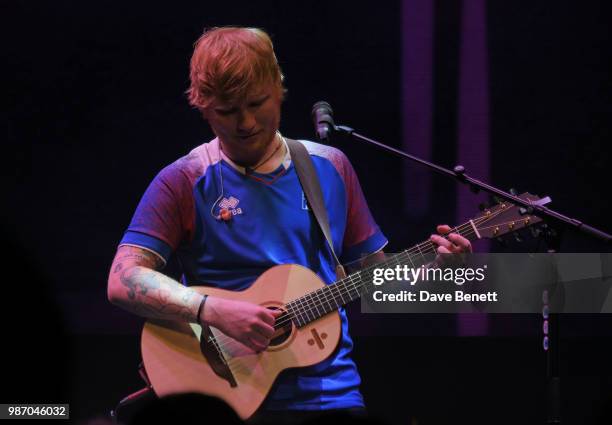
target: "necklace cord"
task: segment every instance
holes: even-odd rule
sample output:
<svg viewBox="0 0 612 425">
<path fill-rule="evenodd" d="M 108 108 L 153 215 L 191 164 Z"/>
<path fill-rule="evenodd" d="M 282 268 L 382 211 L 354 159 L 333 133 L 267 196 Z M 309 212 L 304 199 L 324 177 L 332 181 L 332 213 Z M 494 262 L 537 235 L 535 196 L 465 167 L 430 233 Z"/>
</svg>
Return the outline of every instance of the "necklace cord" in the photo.
<svg viewBox="0 0 612 425">
<path fill-rule="evenodd" d="M 276 154 L 283 144 L 281 139 L 279 137 L 278 139 L 279 141 L 276 148 L 275 148 L 273 152 L 262 161 L 253 167 L 245 167 L 245 169 L 247 169 L 251 172 L 255 171 L 259 168 L 266 163 Z"/>
</svg>

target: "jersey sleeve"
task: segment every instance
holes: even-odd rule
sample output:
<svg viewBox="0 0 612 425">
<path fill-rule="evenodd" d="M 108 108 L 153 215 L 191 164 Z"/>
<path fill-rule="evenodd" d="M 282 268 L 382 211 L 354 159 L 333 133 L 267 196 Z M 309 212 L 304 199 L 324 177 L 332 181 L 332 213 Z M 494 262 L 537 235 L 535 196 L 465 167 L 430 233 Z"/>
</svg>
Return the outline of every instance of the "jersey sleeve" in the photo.
<svg viewBox="0 0 612 425">
<path fill-rule="evenodd" d="M 191 220 L 193 205 L 192 189 L 189 179 L 181 169 L 174 163 L 163 169 L 151 182 L 141 199 L 126 232 L 119 245 L 129 245 L 138 246 L 152 251 L 158 254 L 166 261 L 182 242 L 190 237 Z"/>
<path fill-rule="evenodd" d="M 339 168 L 345 185 L 347 200 L 347 222 L 344 236 L 341 262 L 345 263 L 349 263 L 380 250 L 388 243 L 387 239 L 383 234 L 372 216 L 361 187 L 357 176 L 347 156 L 340 152 L 340 161 Z"/>
</svg>

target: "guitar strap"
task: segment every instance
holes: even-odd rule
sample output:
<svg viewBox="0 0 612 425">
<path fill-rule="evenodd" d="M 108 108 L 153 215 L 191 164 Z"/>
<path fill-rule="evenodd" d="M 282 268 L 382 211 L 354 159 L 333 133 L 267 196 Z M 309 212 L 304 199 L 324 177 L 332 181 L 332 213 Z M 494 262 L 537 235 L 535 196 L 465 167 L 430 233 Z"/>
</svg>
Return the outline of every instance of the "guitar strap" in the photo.
<svg viewBox="0 0 612 425">
<path fill-rule="evenodd" d="M 301 185 L 308 203 L 325 238 L 331 251 L 333 257 L 336 264 L 335 269 L 337 278 L 341 279 L 347 276 L 344 269 L 337 257 L 333 245 L 327 212 L 324 203 L 321 189 L 319 179 L 311 159 L 304 145 L 298 141 L 285 138 L 288 146 L 291 158 L 293 162 Z"/>
</svg>

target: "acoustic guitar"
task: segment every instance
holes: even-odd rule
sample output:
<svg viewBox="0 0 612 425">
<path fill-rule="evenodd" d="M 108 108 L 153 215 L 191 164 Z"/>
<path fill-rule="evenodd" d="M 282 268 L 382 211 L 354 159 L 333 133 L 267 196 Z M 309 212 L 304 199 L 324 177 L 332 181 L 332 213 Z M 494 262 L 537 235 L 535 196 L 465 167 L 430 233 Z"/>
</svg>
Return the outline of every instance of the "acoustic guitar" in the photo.
<svg viewBox="0 0 612 425">
<path fill-rule="evenodd" d="M 275 323 L 275 333 L 267 349 L 257 353 L 212 327 L 180 322 L 149 320 L 142 331 L 141 346 L 144 365 L 154 392 L 159 396 L 187 392 L 196 392 L 221 398 L 231 406 L 241 418 L 248 419 L 263 402 L 279 373 L 288 368 L 309 366 L 322 361 L 333 353 L 341 338 L 341 324 L 338 308 L 373 290 L 373 269 L 406 264 L 413 268 L 425 264 L 435 257 L 436 247 L 429 239 L 397 254 L 388 255 L 386 261 L 361 270 L 327 286 L 314 272 L 302 266 L 291 264 L 275 266 L 267 270 L 245 291 L 232 291 L 202 286 L 191 287 L 202 294 L 254 303 L 272 309 L 283 310 Z M 539 218 L 508 202 L 502 202 L 484 211 L 477 217 L 451 230 L 470 240 L 485 238 L 495 238 L 541 222 Z M 543 204 L 549 201 L 526 193 L 519 197 L 532 203 Z"/>
</svg>

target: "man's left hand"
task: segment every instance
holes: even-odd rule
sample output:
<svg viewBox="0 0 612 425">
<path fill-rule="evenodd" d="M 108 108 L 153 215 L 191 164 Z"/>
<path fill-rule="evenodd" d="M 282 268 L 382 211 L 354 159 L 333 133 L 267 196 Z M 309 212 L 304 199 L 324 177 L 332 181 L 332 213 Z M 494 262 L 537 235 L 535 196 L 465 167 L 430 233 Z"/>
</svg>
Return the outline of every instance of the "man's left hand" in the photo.
<svg viewBox="0 0 612 425">
<path fill-rule="evenodd" d="M 440 235 L 431 235 L 430 239 L 434 244 L 438 246 L 437 250 L 438 254 L 461 253 L 472 253 L 472 247 L 470 241 L 457 233 L 451 233 L 447 235 L 448 239 L 441 236 L 439 236 L 447 233 L 452 229 L 447 225 L 438 225 L 436 229 L 439 234 Z"/>
</svg>

